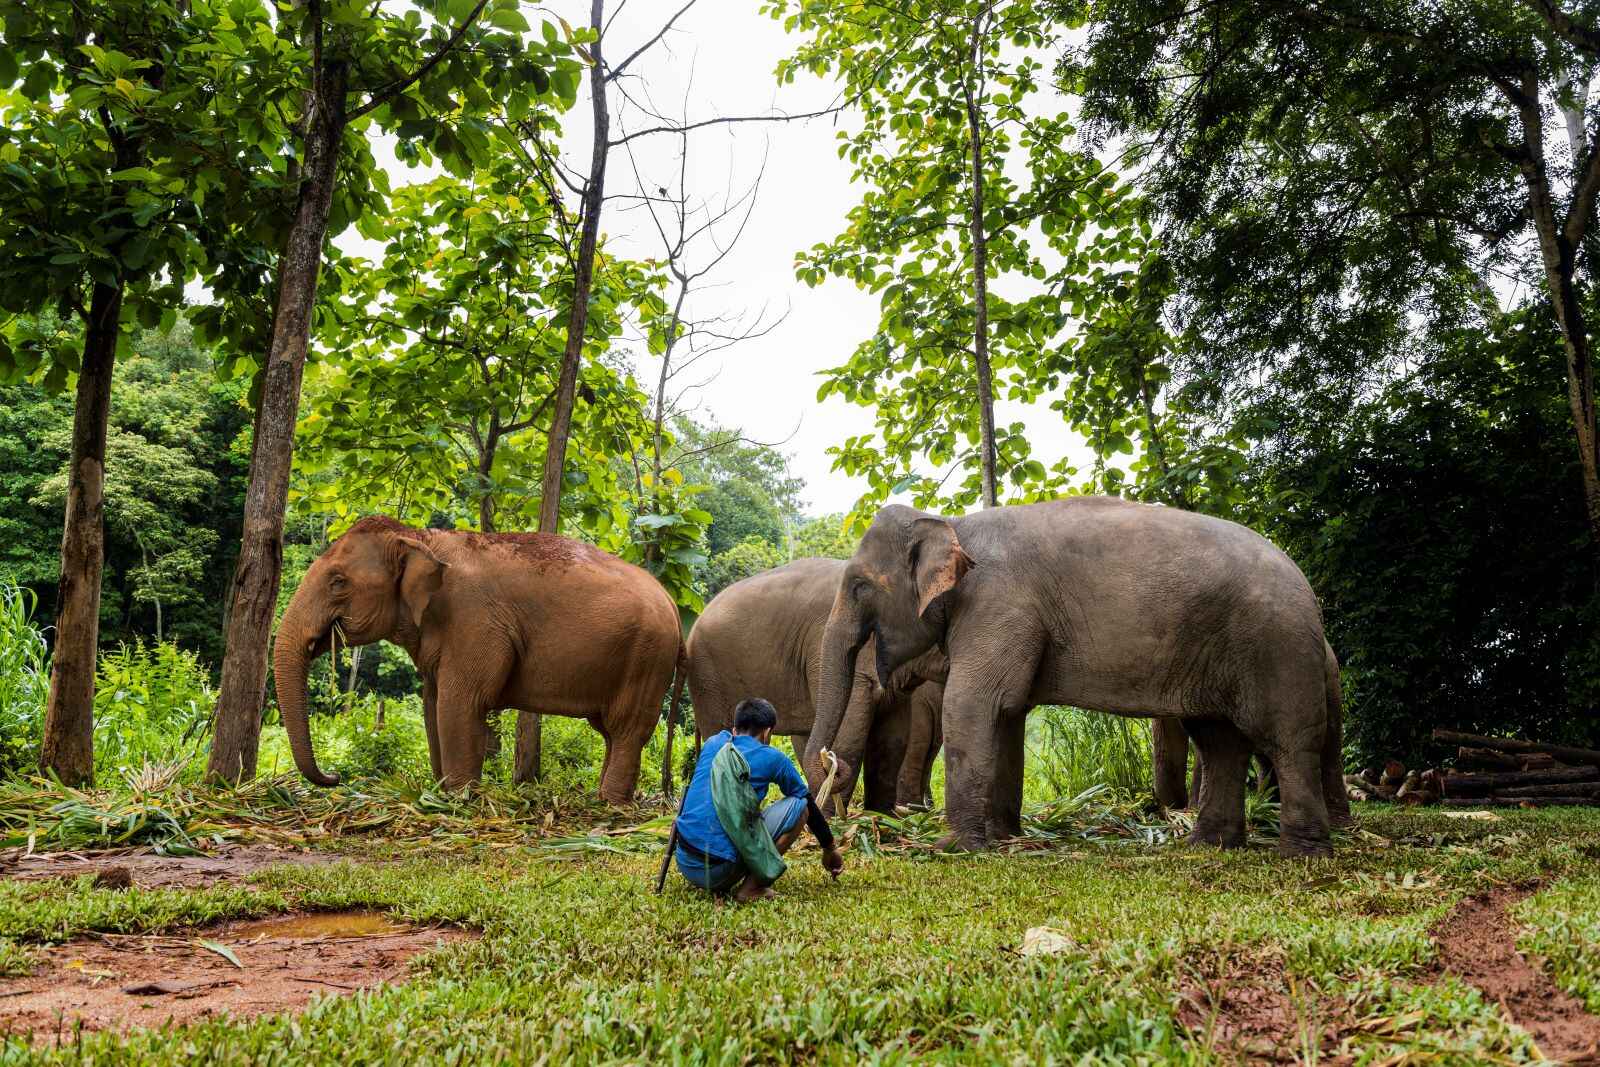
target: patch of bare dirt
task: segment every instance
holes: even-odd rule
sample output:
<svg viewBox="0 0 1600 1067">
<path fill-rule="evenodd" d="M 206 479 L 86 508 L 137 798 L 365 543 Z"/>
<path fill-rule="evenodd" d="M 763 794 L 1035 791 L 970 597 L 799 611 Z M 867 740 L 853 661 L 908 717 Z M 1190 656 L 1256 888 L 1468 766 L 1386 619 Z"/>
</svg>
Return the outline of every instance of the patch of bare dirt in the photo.
<svg viewBox="0 0 1600 1067">
<path fill-rule="evenodd" d="M 39 854 L 23 857 L 0 857 L 0 879 L 32 880 L 93 874 L 107 888 L 124 888 L 130 885 L 141 888 L 190 887 L 241 881 L 262 868 L 278 864 L 318 865 L 336 862 L 343 857 L 329 853 L 280 848 L 269 845 L 242 845 L 221 847 L 212 855 L 185 857 L 158 855 L 149 849 Z"/>
<path fill-rule="evenodd" d="M 0 981 L 0 1032 L 27 1035 L 37 1042 L 71 1041 L 76 1031 L 122 1031 L 171 1023 L 188 1023 L 224 1014 L 235 1019 L 299 1010 L 317 995 L 340 995 L 405 979 L 412 958 L 438 946 L 477 937 L 475 933 L 459 929 L 410 926 L 372 910 L 288 915 L 262 920 L 226 923 L 165 936 L 98 935 L 42 950 L 33 976 Z"/>
<path fill-rule="evenodd" d="M 1177 1020 L 1222 1063 L 1303 1063 L 1309 1058 L 1331 1067 L 1354 1061 L 1340 1052 L 1345 1033 L 1358 1027 L 1343 1002 L 1322 995 L 1313 987 L 1303 983 L 1291 985 L 1280 956 L 1258 953 L 1205 961 L 1195 979 L 1182 994 Z"/>
<path fill-rule="evenodd" d="M 1574 1065 L 1600 1066 L 1600 1018 L 1588 1012 L 1581 1000 L 1557 987 L 1543 969 L 1523 956 L 1515 947 L 1517 930 L 1506 909 L 1531 894 L 1530 888 L 1501 887 L 1465 900 L 1430 932 L 1438 947 L 1440 970 L 1452 973 L 1478 988 L 1491 1001 L 1499 1004 L 1505 1016 L 1532 1036 L 1546 1059 Z"/>
</svg>

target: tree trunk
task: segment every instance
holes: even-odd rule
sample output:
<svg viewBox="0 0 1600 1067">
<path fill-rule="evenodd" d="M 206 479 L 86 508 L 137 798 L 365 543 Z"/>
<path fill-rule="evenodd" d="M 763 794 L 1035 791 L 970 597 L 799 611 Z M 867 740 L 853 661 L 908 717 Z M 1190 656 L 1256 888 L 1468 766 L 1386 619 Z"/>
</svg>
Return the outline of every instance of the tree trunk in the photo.
<svg viewBox="0 0 1600 1067">
<path fill-rule="evenodd" d="M 1518 164 L 1527 190 L 1528 210 L 1537 235 L 1548 295 L 1563 338 L 1569 402 L 1579 454 L 1587 515 L 1592 540 L 1591 555 L 1600 547 L 1600 458 L 1596 451 L 1596 421 L 1591 341 L 1580 299 L 1574 282 L 1578 249 L 1587 230 L 1593 195 L 1580 190 L 1566 215 L 1566 224 L 1560 222 L 1551 192 L 1544 150 L 1544 126 L 1538 103 L 1537 83 L 1526 74 L 1520 97 L 1512 97 L 1522 116 L 1523 145 Z"/>
<path fill-rule="evenodd" d="M 607 84 L 602 60 L 603 0 L 591 0 L 591 27 L 597 36 L 589 46 L 592 58 L 591 76 L 594 141 L 590 169 L 582 201 L 583 218 L 564 350 L 542 477 L 539 531 L 558 533 L 565 458 L 586 329 L 594 259 L 604 195 L 604 186 L 609 146 L 609 117 L 606 93 Z"/>
<path fill-rule="evenodd" d="M 542 720 L 537 713 L 519 711 L 518 715 L 513 760 L 513 783 L 530 783 L 539 781 L 542 771 Z"/>
<path fill-rule="evenodd" d="M 987 268 L 987 249 L 984 225 L 984 171 L 982 126 L 979 101 L 983 19 L 986 12 L 981 12 L 974 20 L 971 41 L 971 67 L 965 85 L 965 103 L 971 146 L 972 192 L 970 222 L 974 275 L 974 355 L 978 380 L 983 504 L 985 508 L 998 506 L 993 401 L 993 387 L 988 345 Z"/>
<path fill-rule="evenodd" d="M 69 786 L 93 783 L 93 708 L 104 549 L 104 471 L 111 390 L 123 297 L 122 287 L 94 284 L 76 393 L 72 445 L 57 604 L 56 635 L 40 759 L 41 771 L 53 773 Z"/>
<path fill-rule="evenodd" d="M 346 118 L 347 67 L 341 60 L 325 61 L 305 120 L 304 159 L 298 203 L 279 267 L 279 289 L 258 416 L 234 588 L 208 774 L 213 779 L 238 783 L 255 775 L 271 630 L 281 578 L 283 524 L 300 392 L 326 232 Z"/>
</svg>

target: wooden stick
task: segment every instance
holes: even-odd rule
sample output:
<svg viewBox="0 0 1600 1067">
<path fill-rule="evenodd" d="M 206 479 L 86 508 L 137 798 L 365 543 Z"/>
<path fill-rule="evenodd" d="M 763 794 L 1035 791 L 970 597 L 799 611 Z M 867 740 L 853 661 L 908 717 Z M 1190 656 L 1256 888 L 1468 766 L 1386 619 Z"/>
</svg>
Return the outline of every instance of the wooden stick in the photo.
<svg viewBox="0 0 1600 1067">
<path fill-rule="evenodd" d="M 1535 785 L 1495 789 L 1493 795 L 1497 797 L 1584 796 L 1600 796 L 1600 782 L 1576 782 L 1570 783 Z"/>
<path fill-rule="evenodd" d="M 1444 743 L 1494 749 L 1498 751 L 1518 753 L 1539 752 L 1547 753 L 1567 762 L 1600 767 L 1600 750 L 1548 744 L 1508 738 L 1499 738 L 1476 735 L 1439 728 L 1433 731 L 1433 739 Z"/>
<path fill-rule="evenodd" d="M 1459 807 L 1534 807 L 1557 806 L 1591 806 L 1600 807 L 1600 796 L 1565 796 L 1509 797 L 1497 795 L 1489 797 L 1469 798 L 1452 797 L 1445 798 L 1443 802 L 1446 806 Z"/>
<path fill-rule="evenodd" d="M 1559 770 L 1494 773 L 1454 773 L 1446 775 L 1443 780 L 1443 789 L 1446 795 L 1457 796 L 1491 792 L 1507 787 L 1600 780 L 1600 767 L 1575 767 Z"/>
</svg>

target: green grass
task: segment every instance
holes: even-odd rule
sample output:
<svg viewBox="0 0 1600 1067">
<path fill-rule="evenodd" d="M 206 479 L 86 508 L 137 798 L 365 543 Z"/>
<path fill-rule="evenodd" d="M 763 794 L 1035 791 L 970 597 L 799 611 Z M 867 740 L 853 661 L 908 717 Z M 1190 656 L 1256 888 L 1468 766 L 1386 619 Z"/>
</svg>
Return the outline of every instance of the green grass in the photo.
<svg viewBox="0 0 1600 1067">
<path fill-rule="evenodd" d="M 0 970 L 35 942 L 86 930 L 155 931 L 220 917 L 305 907 L 376 906 L 414 920 L 465 923 L 485 936 L 425 956 L 410 984 L 316 1004 L 305 1014 L 116 1038 L 87 1036 L 79 1050 L 28 1052 L 13 1042 L 0 1060 L 115 1064 L 288 1062 L 350 1064 L 429 1062 L 899 1063 L 930 1062 L 1210 1063 L 1219 1054 L 1177 1023 L 1177 997 L 1230 958 L 1282 966 L 1309 1021 L 1338 1011 L 1355 1062 L 1378 1063 L 1407 1052 L 1430 1063 L 1530 1062 L 1532 1046 L 1469 986 L 1431 980 L 1429 927 L 1466 893 L 1541 876 L 1549 887 L 1521 908 L 1528 949 L 1551 956 L 1557 981 L 1594 1001 L 1600 881 L 1592 872 L 1600 819 L 1583 811 L 1512 812 L 1495 824 L 1464 823 L 1433 812 L 1370 809 L 1331 861 L 1283 862 L 1262 847 L 1227 853 L 1151 844 L 1116 830 L 1063 834 L 1018 850 L 963 857 L 920 848 L 919 823 L 898 834 L 857 823 L 845 878 L 830 883 L 810 849 L 797 854 L 775 900 L 740 908 L 714 903 L 673 877 L 662 897 L 651 892 L 656 855 L 649 851 L 612 853 L 582 844 L 583 814 L 564 833 L 510 847 L 479 847 L 446 835 L 447 857 L 414 850 L 415 839 L 344 838 L 350 863 L 267 869 L 241 888 L 111 892 L 82 879 L 0 891 Z M 1043 925 L 1067 931 L 1079 951 L 1027 960 L 1016 953 L 1027 928 Z M 1084 812 L 1074 814 L 1079 829 L 1122 825 Z"/>
</svg>

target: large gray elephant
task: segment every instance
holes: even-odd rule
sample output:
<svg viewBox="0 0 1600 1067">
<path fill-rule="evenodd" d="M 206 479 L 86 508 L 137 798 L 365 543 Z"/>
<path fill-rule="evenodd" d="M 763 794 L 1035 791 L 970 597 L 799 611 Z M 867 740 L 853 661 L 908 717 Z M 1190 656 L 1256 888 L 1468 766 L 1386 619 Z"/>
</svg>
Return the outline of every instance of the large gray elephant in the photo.
<svg viewBox="0 0 1600 1067">
<path fill-rule="evenodd" d="M 736 703 L 747 697 L 765 697 L 780 715 L 776 733 L 790 735 L 798 753 L 804 753 L 815 716 L 815 701 L 821 670 L 823 633 L 846 563 L 837 559 L 803 558 L 732 584 L 714 597 L 696 622 L 688 642 L 688 682 L 700 738 L 730 727 Z M 846 799 L 852 794 L 858 769 L 864 775 L 865 807 L 877 811 L 927 803 L 932 763 L 939 747 L 940 685 L 926 679 L 941 677 L 942 656 L 923 656 L 880 684 L 869 648 L 852 665 L 849 695 L 833 745 L 844 766 L 844 777 L 835 784 L 835 795 Z"/>
<path fill-rule="evenodd" d="M 808 776 L 819 774 L 818 751 L 832 743 L 847 709 L 856 655 L 873 638 L 880 677 L 940 645 L 950 658 L 942 710 L 946 749 L 946 813 L 957 841 L 975 848 L 1014 830 L 1015 818 L 995 780 L 1020 777 L 1026 712 L 1038 704 L 1062 704 L 1128 715 L 1179 718 L 1201 752 L 1207 776 L 1191 841 L 1227 846 L 1244 843 L 1244 777 L 1252 750 L 1267 753 L 1278 772 L 1281 802 L 1279 852 L 1290 856 L 1331 852 L 1325 795 L 1338 787 L 1341 742 L 1336 669 L 1330 681 L 1320 608 L 1305 576 L 1280 550 L 1246 527 L 1195 513 L 1101 497 L 1080 497 L 943 518 L 898 505 L 880 510 L 841 578 L 826 628 L 817 715 L 804 762 Z"/>
</svg>

